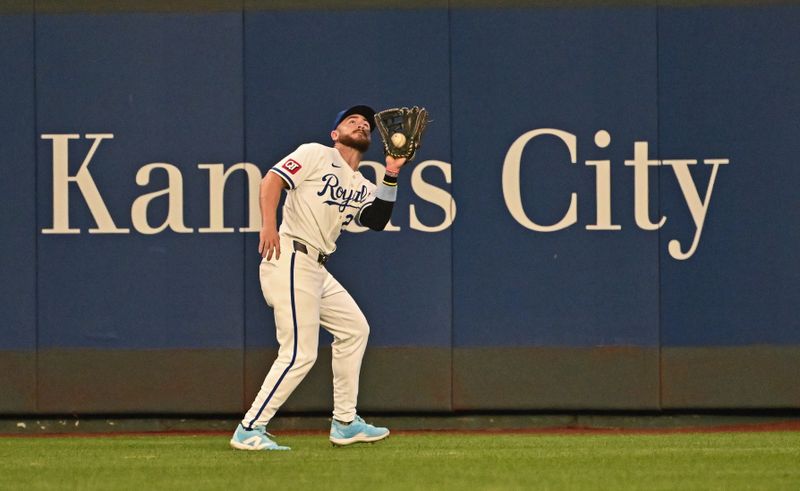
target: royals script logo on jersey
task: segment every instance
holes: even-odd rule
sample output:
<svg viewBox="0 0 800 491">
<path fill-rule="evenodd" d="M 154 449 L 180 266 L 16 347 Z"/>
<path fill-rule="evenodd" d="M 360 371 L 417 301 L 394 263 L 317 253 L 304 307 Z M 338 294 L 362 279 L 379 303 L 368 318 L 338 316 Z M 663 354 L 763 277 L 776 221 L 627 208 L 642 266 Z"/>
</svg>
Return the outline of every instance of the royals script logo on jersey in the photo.
<svg viewBox="0 0 800 491">
<path fill-rule="evenodd" d="M 359 209 L 368 197 L 369 191 L 364 184 L 358 189 L 347 189 L 341 186 L 337 175 L 331 173 L 323 176 L 324 186 L 316 195 L 329 198 L 324 201 L 325 204 L 338 207 L 339 212 L 343 212 L 348 208 Z"/>
</svg>

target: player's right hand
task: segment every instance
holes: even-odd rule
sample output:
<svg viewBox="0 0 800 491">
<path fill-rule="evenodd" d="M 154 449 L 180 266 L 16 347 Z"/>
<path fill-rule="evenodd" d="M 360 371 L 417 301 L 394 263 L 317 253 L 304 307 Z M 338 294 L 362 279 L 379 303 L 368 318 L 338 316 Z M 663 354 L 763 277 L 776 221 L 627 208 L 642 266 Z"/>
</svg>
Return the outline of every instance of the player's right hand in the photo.
<svg viewBox="0 0 800 491">
<path fill-rule="evenodd" d="M 271 260 L 274 254 L 276 260 L 280 258 L 280 237 L 277 230 L 264 227 L 260 232 L 259 252 L 262 258 L 266 257 L 267 261 Z"/>
</svg>

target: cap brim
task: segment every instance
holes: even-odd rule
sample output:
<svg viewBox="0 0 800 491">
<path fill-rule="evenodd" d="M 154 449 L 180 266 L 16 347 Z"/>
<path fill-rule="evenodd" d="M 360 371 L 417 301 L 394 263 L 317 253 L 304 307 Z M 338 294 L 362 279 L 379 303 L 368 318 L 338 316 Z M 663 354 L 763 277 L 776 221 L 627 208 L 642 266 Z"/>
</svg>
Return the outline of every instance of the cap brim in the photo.
<svg viewBox="0 0 800 491">
<path fill-rule="evenodd" d="M 373 132 L 375 128 L 375 112 L 371 107 L 364 105 L 357 105 L 343 111 L 338 114 L 333 126 L 333 131 L 345 119 L 350 116 L 356 114 L 363 116 L 369 124 L 370 128 L 370 132 Z"/>
</svg>

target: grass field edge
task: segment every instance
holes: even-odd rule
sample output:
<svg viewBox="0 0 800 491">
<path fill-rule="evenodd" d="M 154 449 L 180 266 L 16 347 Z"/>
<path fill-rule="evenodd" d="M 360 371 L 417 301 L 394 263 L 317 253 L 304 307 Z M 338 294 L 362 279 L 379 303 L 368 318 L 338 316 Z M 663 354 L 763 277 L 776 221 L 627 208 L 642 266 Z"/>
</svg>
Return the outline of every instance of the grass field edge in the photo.
<svg viewBox="0 0 800 491">
<path fill-rule="evenodd" d="M 800 432 L 800 421 L 714 425 L 671 428 L 610 428 L 586 427 L 520 428 L 450 429 L 406 429 L 392 430 L 392 435 L 407 435 L 436 434 L 447 435 L 539 435 L 584 435 L 591 434 L 614 435 L 630 435 L 641 434 L 646 435 L 702 433 L 780 432 Z M 0 433 L 0 438 L 97 438 L 143 436 L 228 436 L 233 431 L 211 430 L 171 430 L 167 431 L 129 431 L 107 432 L 60 432 L 38 433 Z M 275 431 L 282 436 L 321 436 L 327 434 L 327 430 L 287 429 Z"/>
</svg>

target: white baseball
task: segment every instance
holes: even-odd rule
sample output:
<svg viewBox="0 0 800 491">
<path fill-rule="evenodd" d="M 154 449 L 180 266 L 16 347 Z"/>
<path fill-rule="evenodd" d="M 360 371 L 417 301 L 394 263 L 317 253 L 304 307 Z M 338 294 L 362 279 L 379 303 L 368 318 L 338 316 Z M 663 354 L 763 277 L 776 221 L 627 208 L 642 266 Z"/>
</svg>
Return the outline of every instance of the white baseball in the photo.
<svg viewBox="0 0 800 491">
<path fill-rule="evenodd" d="M 397 147 L 401 147 L 406 144 L 406 139 L 405 135 L 399 132 L 398 132 L 391 135 L 391 140 L 393 144 Z"/>
</svg>

